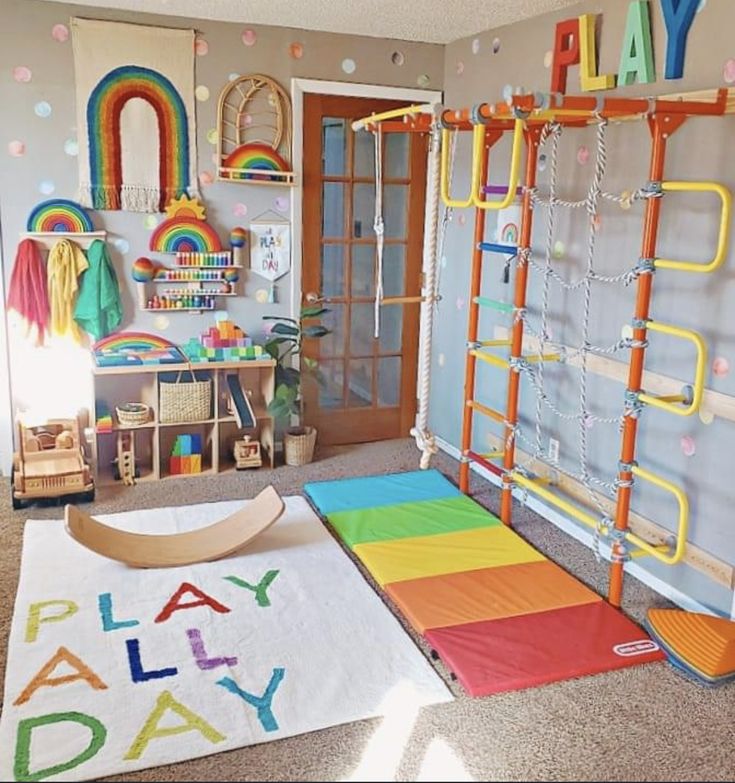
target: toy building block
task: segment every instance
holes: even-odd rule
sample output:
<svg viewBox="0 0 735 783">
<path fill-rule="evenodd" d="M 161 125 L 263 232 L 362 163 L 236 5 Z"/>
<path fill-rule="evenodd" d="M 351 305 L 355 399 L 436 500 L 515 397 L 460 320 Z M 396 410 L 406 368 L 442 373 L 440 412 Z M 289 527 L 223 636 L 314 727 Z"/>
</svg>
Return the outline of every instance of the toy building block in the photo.
<svg viewBox="0 0 735 783">
<path fill-rule="evenodd" d="M 202 469 L 202 454 L 195 454 L 190 457 L 190 473 L 201 473 Z"/>
<path fill-rule="evenodd" d="M 191 455 L 181 456 L 181 473 L 186 475 L 191 473 Z"/>
<path fill-rule="evenodd" d="M 192 440 L 191 435 L 182 434 L 177 437 L 177 441 L 179 445 L 180 449 L 180 456 L 188 456 L 192 454 Z"/>
<path fill-rule="evenodd" d="M 182 474 L 182 457 L 178 456 L 171 456 L 169 459 L 169 472 L 173 475 L 178 475 Z"/>
<path fill-rule="evenodd" d="M 191 454 L 202 454 L 202 436 L 199 434 L 193 434 L 190 436 L 191 440 Z"/>
</svg>

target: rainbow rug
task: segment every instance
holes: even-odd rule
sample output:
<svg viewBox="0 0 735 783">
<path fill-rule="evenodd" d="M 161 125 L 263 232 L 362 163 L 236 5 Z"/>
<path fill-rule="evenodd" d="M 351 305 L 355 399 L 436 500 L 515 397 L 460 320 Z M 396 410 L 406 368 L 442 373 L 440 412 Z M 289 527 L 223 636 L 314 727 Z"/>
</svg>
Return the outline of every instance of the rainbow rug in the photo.
<svg viewBox="0 0 735 783">
<path fill-rule="evenodd" d="M 318 510 L 364 565 L 395 606 L 424 637 L 472 697 L 523 688 L 663 659 L 661 649 L 634 623 L 546 557 L 482 507 L 464 495 L 439 472 L 434 470 L 306 484 L 305 490 Z"/>
<path fill-rule="evenodd" d="M 241 554 L 212 563 L 169 569 L 133 569 L 85 550 L 65 533 L 62 521 L 28 521 L 25 527 L 20 581 L 11 628 L 0 735 L 0 780 L 36 781 L 94 779 L 194 758 L 375 716 L 396 714 L 453 698 L 443 682 L 302 498 L 286 498 L 286 514 Z M 139 532 L 173 533 L 210 524 L 241 508 L 243 501 L 131 512 L 98 518 L 116 527 Z"/>
</svg>

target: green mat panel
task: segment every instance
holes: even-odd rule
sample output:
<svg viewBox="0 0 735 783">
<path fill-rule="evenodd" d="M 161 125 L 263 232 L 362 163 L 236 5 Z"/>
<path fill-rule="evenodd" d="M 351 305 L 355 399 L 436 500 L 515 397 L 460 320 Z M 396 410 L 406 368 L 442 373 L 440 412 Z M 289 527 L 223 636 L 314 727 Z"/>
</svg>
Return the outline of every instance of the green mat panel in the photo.
<svg viewBox="0 0 735 783">
<path fill-rule="evenodd" d="M 461 495 L 456 497 L 437 499 L 331 513 L 327 515 L 327 519 L 347 545 L 352 549 L 358 544 L 414 537 L 421 537 L 501 524 L 500 520 L 470 498 Z"/>
</svg>

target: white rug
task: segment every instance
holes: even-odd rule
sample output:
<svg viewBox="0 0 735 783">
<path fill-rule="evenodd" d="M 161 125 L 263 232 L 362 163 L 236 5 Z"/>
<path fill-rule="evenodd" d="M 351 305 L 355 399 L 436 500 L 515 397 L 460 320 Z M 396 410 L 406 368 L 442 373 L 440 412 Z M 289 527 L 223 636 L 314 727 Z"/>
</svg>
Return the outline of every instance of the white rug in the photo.
<svg viewBox="0 0 735 783">
<path fill-rule="evenodd" d="M 286 514 L 242 554 L 217 562 L 173 569 L 135 570 L 98 556 L 68 538 L 60 521 L 28 521 L 25 528 L 20 582 L 11 629 L 0 736 L 0 780 L 80 780 L 166 764 L 380 715 L 398 701 L 402 709 L 452 700 L 451 694 L 415 645 L 337 545 L 302 498 L 289 497 Z M 123 513 L 100 518 L 105 522 L 130 531 L 172 533 L 211 524 L 238 509 L 242 501 Z"/>
</svg>

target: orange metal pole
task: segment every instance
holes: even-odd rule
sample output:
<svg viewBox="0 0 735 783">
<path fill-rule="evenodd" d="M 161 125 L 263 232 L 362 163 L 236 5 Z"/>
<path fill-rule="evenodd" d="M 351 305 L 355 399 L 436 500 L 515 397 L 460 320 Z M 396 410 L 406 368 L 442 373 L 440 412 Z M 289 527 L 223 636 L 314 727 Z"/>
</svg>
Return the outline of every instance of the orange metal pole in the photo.
<svg viewBox="0 0 735 783">
<path fill-rule="evenodd" d="M 482 274 L 483 252 L 479 247 L 484 238 L 486 210 L 476 208 L 475 212 L 468 323 L 468 343 L 473 343 L 478 339 L 479 316 L 479 307 L 474 298 L 480 295 Z M 465 493 L 469 492 L 469 475 L 470 464 L 468 454 L 471 448 L 473 409 L 466 403 L 474 399 L 476 368 L 476 359 L 468 349 L 466 359 L 464 393 L 464 403 L 461 444 L 462 459 L 459 474 L 459 489 Z M 487 181 L 489 162 L 489 150 L 502 136 L 502 131 L 494 131 L 486 133 L 485 149 L 481 166 L 481 181 L 484 185 Z"/>
<path fill-rule="evenodd" d="M 514 304 L 516 310 L 525 308 L 526 303 L 529 263 L 523 263 L 524 251 L 530 250 L 533 218 L 531 190 L 536 187 L 538 154 L 542 127 L 534 127 L 526 129 L 525 136 L 527 151 L 525 189 L 522 201 L 522 214 L 519 244 L 519 259 L 516 269 Z M 509 527 L 512 523 L 512 489 L 510 473 L 515 466 L 515 439 L 509 440 L 511 429 L 506 426 L 504 441 L 504 463 L 503 488 L 501 500 L 501 520 Z M 517 425 L 520 381 L 520 374 L 511 367 L 509 373 L 506 414 L 506 420 L 511 426 Z M 524 324 L 521 319 L 516 319 L 512 328 L 510 357 L 515 359 L 522 356 Z"/>
<path fill-rule="evenodd" d="M 631 466 L 635 458 L 638 417 L 627 415 L 624 420 L 620 461 L 621 467 L 618 472 L 619 481 L 614 528 L 619 531 L 628 531 L 632 488 L 632 474 L 629 467 L 626 471 L 623 466 Z M 653 140 L 652 145 L 649 178 L 650 182 L 661 182 L 664 175 L 666 146 L 668 137 L 685 122 L 686 116 L 656 115 L 648 121 Z M 650 259 L 655 258 L 662 198 L 649 198 L 646 203 L 641 258 Z M 634 319 L 639 324 L 646 321 L 649 315 L 652 291 L 653 274 L 648 273 L 638 276 L 636 302 Z M 644 366 L 645 346 L 632 347 L 627 390 L 632 394 L 641 391 Z M 624 561 L 614 558 L 611 564 L 608 600 L 614 607 L 619 607 L 622 600 Z M 638 343 L 645 341 L 647 332 L 646 328 L 633 328 L 633 339 Z M 618 556 L 622 554 L 618 543 L 613 541 L 613 553 Z"/>
</svg>

